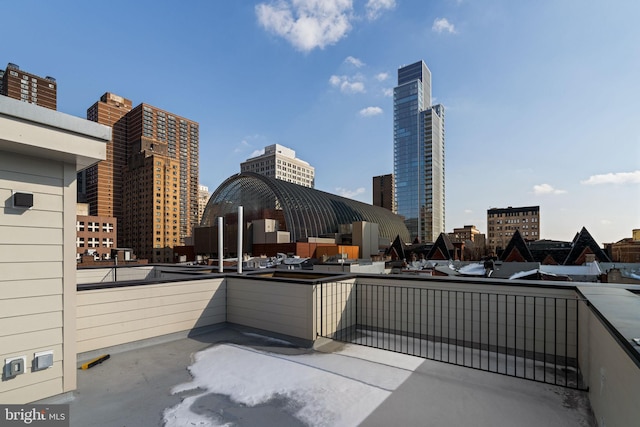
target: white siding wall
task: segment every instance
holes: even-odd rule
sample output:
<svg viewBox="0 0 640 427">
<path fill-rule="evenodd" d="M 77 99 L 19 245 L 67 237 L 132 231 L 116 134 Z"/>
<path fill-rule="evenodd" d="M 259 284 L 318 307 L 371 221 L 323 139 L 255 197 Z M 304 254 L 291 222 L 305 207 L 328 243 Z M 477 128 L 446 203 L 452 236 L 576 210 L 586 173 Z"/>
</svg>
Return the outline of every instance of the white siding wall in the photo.
<svg viewBox="0 0 640 427">
<path fill-rule="evenodd" d="M 226 313 L 225 300 L 225 288 L 224 277 L 200 280 L 192 280 L 181 282 L 79 291 L 77 297 L 77 349 L 79 353 L 183 331 L 224 322 Z"/>
<path fill-rule="evenodd" d="M 308 340 L 315 340 L 314 317 L 314 286 L 300 283 L 289 283 L 271 280 L 254 280 L 232 277 L 228 277 L 227 282 L 228 295 L 227 306 L 227 318 L 228 322 L 266 330 Z"/>
<path fill-rule="evenodd" d="M 0 401 L 4 403 L 23 403 L 63 392 L 63 269 L 63 210 L 65 190 L 65 164 L 6 152 L 0 150 L 0 201 L 3 205 L 0 215 L 0 362 L 4 368 L 5 358 L 27 356 L 26 374 L 0 381 Z M 11 190 L 34 193 L 34 207 L 29 210 L 11 209 Z M 35 352 L 54 350 L 54 364 L 52 368 L 36 372 L 31 369 Z"/>
</svg>

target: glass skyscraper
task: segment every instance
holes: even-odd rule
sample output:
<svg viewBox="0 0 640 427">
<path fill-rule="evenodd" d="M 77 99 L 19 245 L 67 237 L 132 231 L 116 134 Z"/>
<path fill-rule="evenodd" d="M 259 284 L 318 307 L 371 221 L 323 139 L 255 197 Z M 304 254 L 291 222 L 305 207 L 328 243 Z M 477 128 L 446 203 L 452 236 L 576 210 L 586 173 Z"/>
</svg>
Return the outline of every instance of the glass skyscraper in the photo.
<svg viewBox="0 0 640 427">
<path fill-rule="evenodd" d="M 431 105 L 431 73 L 423 60 L 398 69 L 398 86 L 394 88 L 394 171 L 396 206 L 397 213 L 403 217 L 412 239 L 417 239 L 421 242 L 434 242 L 445 229 L 445 176 L 444 153 L 445 130 L 444 123 L 444 105 Z"/>
</svg>

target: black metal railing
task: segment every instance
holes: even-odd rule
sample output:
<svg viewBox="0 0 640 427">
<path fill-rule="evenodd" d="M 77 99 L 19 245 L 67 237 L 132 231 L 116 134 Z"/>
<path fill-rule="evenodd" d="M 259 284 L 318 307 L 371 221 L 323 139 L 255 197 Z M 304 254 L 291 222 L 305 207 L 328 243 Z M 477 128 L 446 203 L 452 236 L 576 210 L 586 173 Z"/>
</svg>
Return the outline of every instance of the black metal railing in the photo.
<svg viewBox="0 0 640 427">
<path fill-rule="evenodd" d="M 317 295 L 318 311 L 318 335 L 336 340 L 388 350 L 505 375 L 518 377 L 573 388 L 583 389 L 578 363 L 579 339 L 578 314 L 583 301 L 577 298 L 537 295 L 525 295 L 521 293 L 496 293 L 449 289 L 430 289 L 418 287 L 340 282 L 319 284 Z"/>
</svg>

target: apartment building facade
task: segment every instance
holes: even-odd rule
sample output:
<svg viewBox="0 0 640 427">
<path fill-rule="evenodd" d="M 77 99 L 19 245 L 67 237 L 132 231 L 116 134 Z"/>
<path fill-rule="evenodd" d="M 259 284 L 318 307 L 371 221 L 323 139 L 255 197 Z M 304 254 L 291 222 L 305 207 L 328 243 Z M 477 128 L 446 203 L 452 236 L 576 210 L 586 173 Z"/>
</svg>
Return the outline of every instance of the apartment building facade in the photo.
<svg viewBox="0 0 640 427">
<path fill-rule="evenodd" d="M 19 66 L 10 62 L 4 70 L 0 70 L 0 94 L 25 102 L 54 110 L 57 110 L 57 83 L 55 78 L 49 76 L 43 77 L 21 70 Z"/>
<path fill-rule="evenodd" d="M 396 213 L 394 183 L 393 174 L 387 174 L 373 177 L 373 186 L 372 190 L 373 198 L 373 205 L 382 207 Z"/>
<path fill-rule="evenodd" d="M 533 241 L 540 240 L 540 206 L 528 206 L 523 207 L 492 208 L 487 210 L 487 244 L 491 251 L 495 252 L 499 249 L 505 249 L 517 229 L 526 241 Z"/>
<path fill-rule="evenodd" d="M 106 93 L 87 112 L 88 119 L 113 127 L 113 137 L 107 160 L 87 171 L 86 186 L 91 215 L 113 216 L 118 219 L 118 244 L 132 249 L 138 258 L 147 259 L 152 262 L 174 262 L 173 247 L 184 245 L 185 239 L 192 235 L 192 230 L 198 223 L 199 141 L 199 126 L 196 122 L 144 103 L 133 108 L 130 100 L 111 93 Z"/>
<path fill-rule="evenodd" d="M 76 232 L 76 258 L 79 262 L 83 254 L 92 254 L 97 259 L 106 260 L 111 258 L 111 250 L 117 248 L 117 221 L 115 217 L 90 216 L 88 212 L 88 204 L 84 203 L 77 203 Z"/>
<path fill-rule="evenodd" d="M 127 147 L 126 143 L 127 127 L 127 120 L 126 116 L 132 109 L 132 101 L 111 93 L 106 93 L 87 110 L 87 119 L 108 126 L 112 128 L 112 139 L 107 146 L 107 158 L 80 173 L 78 178 L 79 186 L 79 201 L 86 201 L 89 205 L 89 215 L 122 218 L 123 213 L 122 206 L 122 173 L 127 163 Z M 84 191 L 84 198 L 81 192 Z"/>
</svg>

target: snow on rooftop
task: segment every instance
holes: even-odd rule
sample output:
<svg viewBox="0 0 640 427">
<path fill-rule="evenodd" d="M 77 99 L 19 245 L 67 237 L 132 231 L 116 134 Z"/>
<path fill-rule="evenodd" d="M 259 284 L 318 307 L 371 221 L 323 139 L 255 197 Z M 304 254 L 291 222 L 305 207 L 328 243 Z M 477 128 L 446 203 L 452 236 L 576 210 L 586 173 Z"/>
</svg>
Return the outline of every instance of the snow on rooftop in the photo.
<svg viewBox="0 0 640 427">
<path fill-rule="evenodd" d="M 540 270 L 536 269 L 532 269 L 534 270 L 522 271 L 515 273 L 509 277 L 509 280 L 513 280 L 521 278 L 530 276 L 537 273 Z"/>
<path fill-rule="evenodd" d="M 191 406 L 200 398 L 212 393 L 226 395 L 233 401 L 248 406 L 264 404 L 272 400 L 285 398 L 293 403 L 291 407 L 295 417 L 310 426 L 351 426 L 359 424 L 399 386 L 425 360 L 416 357 L 358 346 L 347 345 L 340 351 L 331 354 L 317 353 L 298 355 L 286 355 L 261 351 L 248 347 L 230 344 L 221 344 L 199 352 L 189 370 L 193 378 L 190 382 L 173 387 L 172 394 L 190 392 L 179 405 L 164 410 L 164 420 L 167 427 L 190 425 L 201 426 L 225 426 L 223 418 L 213 419 L 192 411 Z"/>
<path fill-rule="evenodd" d="M 462 267 L 457 271 L 461 274 L 472 276 L 472 275 L 479 276 L 484 276 L 486 271 L 484 267 L 484 264 L 476 263 L 472 263 L 474 264 L 469 264 Z"/>
</svg>

